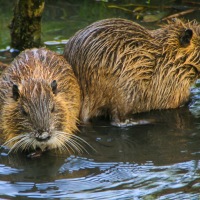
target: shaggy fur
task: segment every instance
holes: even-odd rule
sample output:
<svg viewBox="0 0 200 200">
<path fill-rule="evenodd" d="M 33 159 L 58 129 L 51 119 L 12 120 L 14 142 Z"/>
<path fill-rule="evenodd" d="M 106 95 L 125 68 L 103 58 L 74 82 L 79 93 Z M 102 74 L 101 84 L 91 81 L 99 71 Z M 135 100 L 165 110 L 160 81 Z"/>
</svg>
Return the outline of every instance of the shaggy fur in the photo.
<svg viewBox="0 0 200 200">
<path fill-rule="evenodd" d="M 70 66 L 63 57 L 43 48 L 39 49 L 33 49 L 22 52 L 5 70 L 0 79 L 0 112 L 1 116 L 0 125 L 2 131 L 1 135 L 7 145 L 14 151 L 34 149 L 40 148 L 41 150 L 57 148 L 60 150 L 80 149 L 77 136 L 74 136 L 74 131 L 78 130 L 76 125 L 80 107 L 80 89 L 78 83 Z"/>
<path fill-rule="evenodd" d="M 114 124 L 119 126 L 125 122 L 129 114 L 144 112 L 157 109 L 165 109 L 176 108 L 186 103 L 189 98 L 191 85 L 198 79 L 200 68 L 200 26 L 196 21 L 188 22 L 184 22 L 178 19 L 170 22 L 157 30 L 149 30 L 131 21 L 123 19 L 114 19 L 116 18 L 98 21 L 78 32 L 71 38 L 65 47 L 64 56 L 72 66 L 81 88 L 82 102 L 80 118 L 85 122 L 94 117 L 108 114 Z"/>
</svg>

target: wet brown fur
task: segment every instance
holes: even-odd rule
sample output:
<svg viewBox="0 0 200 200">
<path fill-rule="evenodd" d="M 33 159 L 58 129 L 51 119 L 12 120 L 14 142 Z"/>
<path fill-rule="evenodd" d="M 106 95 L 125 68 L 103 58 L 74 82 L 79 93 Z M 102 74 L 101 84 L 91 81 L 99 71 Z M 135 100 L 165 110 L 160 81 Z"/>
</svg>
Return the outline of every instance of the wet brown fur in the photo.
<svg viewBox="0 0 200 200">
<path fill-rule="evenodd" d="M 75 74 L 78 78 L 82 93 L 82 107 L 80 115 L 81 120 L 85 122 L 94 117 L 101 115 L 109 114 L 113 123 L 118 125 L 118 123 L 125 121 L 129 114 L 144 112 L 156 109 L 165 109 L 176 108 L 188 102 L 191 85 L 199 78 L 200 64 L 200 25 L 195 21 L 187 22 L 177 19 L 156 30 L 149 30 L 129 20 L 115 18 L 98 21 L 81 30 L 74 35 L 65 46 L 64 55 L 74 69 Z M 191 29 L 193 33 L 191 40 L 183 38 L 187 29 Z"/>
<path fill-rule="evenodd" d="M 74 134 L 77 129 L 77 125 L 76 125 L 80 107 L 80 89 L 71 67 L 63 57 L 43 48 L 39 49 L 35 49 L 27 50 L 21 53 L 6 69 L 0 79 L 0 106 L 1 120 L 0 122 L 2 131 L 1 135 L 8 146 L 13 150 L 23 150 L 39 148 L 43 150 L 46 149 L 59 148 L 60 150 L 64 150 L 72 148 L 77 144 L 77 141 L 70 143 L 67 146 L 66 144 Z M 35 138 L 44 132 L 48 132 L 50 139 L 46 141 L 37 141 Z M 18 86 L 19 92 L 19 97 L 17 97 L 18 93 L 11 92 L 14 84 Z M 53 91 L 51 84 L 55 79 L 57 82 L 57 87 L 56 91 Z M 16 138 L 19 136 L 24 136 L 21 138 Z"/>
<path fill-rule="evenodd" d="M 8 65 L 4 63 L 0 62 L 0 72 L 1 74 L 1 70 L 2 72 Z"/>
</svg>

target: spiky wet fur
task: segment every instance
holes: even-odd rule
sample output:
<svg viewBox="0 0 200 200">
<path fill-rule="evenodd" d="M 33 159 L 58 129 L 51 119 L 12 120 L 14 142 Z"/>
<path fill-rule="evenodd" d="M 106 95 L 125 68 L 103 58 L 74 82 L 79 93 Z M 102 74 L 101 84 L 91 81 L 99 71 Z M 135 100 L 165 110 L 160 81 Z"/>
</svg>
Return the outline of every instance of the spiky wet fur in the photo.
<svg viewBox="0 0 200 200">
<path fill-rule="evenodd" d="M 64 55 L 72 66 L 80 84 L 82 95 L 82 107 L 80 115 L 81 120 L 87 121 L 95 116 L 109 114 L 113 123 L 123 122 L 129 114 L 149 111 L 156 109 L 163 109 L 176 108 L 186 103 L 189 98 L 191 85 L 199 78 L 200 64 L 200 26 L 196 21 L 186 22 L 177 19 L 156 30 L 149 30 L 131 21 L 123 19 L 114 19 L 99 20 L 74 35 L 65 46 Z M 193 30 L 193 36 L 189 44 L 184 46 L 180 42 L 181 36 L 187 28 Z"/>
<path fill-rule="evenodd" d="M 73 150 L 81 151 L 81 144 L 78 143 L 84 140 L 73 134 L 77 129 L 77 124 L 80 107 L 80 89 L 71 67 L 63 57 L 43 48 L 39 49 L 35 49 L 27 50 L 21 53 L 10 65 L 4 72 L 0 79 L 0 105 L 1 119 L 0 124 L 2 131 L 1 135 L 5 141 L 5 145 L 9 146 L 12 151 L 22 150 L 27 150 L 39 148 L 42 150 L 58 148 L 60 151 Z M 48 141 L 37 141 L 35 137 L 39 130 L 47 130 L 51 137 Z M 14 83 L 19 86 L 19 99 L 13 99 L 12 87 Z M 55 80 L 57 81 L 57 93 L 54 95 L 50 84 Z"/>
</svg>

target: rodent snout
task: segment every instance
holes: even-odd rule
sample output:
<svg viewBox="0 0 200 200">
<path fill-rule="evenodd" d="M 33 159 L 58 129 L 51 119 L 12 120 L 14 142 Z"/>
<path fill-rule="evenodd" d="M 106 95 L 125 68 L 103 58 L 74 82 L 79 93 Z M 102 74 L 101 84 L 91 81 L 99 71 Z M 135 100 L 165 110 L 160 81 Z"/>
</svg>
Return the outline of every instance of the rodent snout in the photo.
<svg viewBox="0 0 200 200">
<path fill-rule="evenodd" d="M 41 142 L 49 140 L 51 137 L 50 133 L 46 131 L 38 130 L 38 131 L 35 135 L 36 140 Z"/>
</svg>

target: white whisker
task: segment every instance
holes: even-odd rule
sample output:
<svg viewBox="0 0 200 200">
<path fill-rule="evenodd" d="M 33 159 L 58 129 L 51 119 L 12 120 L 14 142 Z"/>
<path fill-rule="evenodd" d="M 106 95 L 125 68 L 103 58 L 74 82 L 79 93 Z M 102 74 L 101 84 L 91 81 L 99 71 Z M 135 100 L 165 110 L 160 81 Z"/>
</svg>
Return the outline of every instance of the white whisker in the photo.
<svg viewBox="0 0 200 200">
<path fill-rule="evenodd" d="M 76 135 L 72 135 L 72 137 L 77 139 L 79 141 L 85 144 L 95 151 L 96 151 L 90 144 L 80 137 Z"/>
<path fill-rule="evenodd" d="M 88 144 L 85 140 L 80 137 L 76 135 L 60 131 L 54 131 L 52 135 L 52 139 L 46 142 L 41 143 L 34 139 L 34 137 L 27 133 L 28 134 L 21 134 L 14 137 L 5 142 L 3 145 L 7 145 L 11 147 L 8 153 L 15 152 L 20 151 L 18 150 L 25 151 L 31 149 L 29 148 L 35 149 L 38 147 L 41 149 L 45 149 L 46 147 L 50 149 L 52 149 L 57 148 L 62 154 L 62 152 L 66 152 L 71 153 L 71 152 L 75 153 L 77 152 L 81 154 L 85 152 L 88 153 L 87 149 L 86 149 L 84 144 L 85 144 L 91 148 L 94 149 L 91 145 Z"/>
<path fill-rule="evenodd" d="M 23 137 L 15 143 L 11 148 L 8 153 L 13 152 L 11 151 L 17 152 L 23 143 L 26 139 L 27 138 Z"/>
<path fill-rule="evenodd" d="M 24 137 L 23 135 L 18 135 L 10 139 L 4 143 L 3 142 L 2 146 L 6 146 L 15 141 L 20 139 Z"/>
<path fill-rule="evenodd" d="M 67 143 L 69 142 L 65 142 L 69 140 L 69 139 L 68 135 L 66 138 L 65 134 L 61 133 L 63 134 L 58 134 L 57 137 L 59 141 L 63 141 L 61 143 L 61 147 L 65 150 L 66 149 L 70 154 L 70 150 L 74 151 L 72 152 L 75 153 L 74 149 Z"/>
<path fill-rule="evenodd" d="M 72 138 L 74 137 L 70 138 L 68 142 L 76 149 L 78 149 L 76 150 L 80 153 L 83 153 L 85 151 L 88 153 L 86 149 L 80 144 L 75 140 Z"/>
<path fill-rule="evenodd" d="M 70 152 L 69 149 L 73 151 L 75 154 L 75 151 L 79 153 L 87 152 L 88 154 L 88 152 L 85 147 L 81 144 L 85 144 L 91 148 L 94 149 L 92 146 L 83 139 L 78 136 L 64 132 L 60 131 L 55 131 L 56 136 L 54 136 L 58 139 L 60 146 L 59 148 L 61 148 L 65 150 L 65 149 L 69 152 Z"/>
<path fill-rule="evenodd" d="M 81 149 L 77 146 L 74 144 L 72 140 L 68 140 L 67 143 L 71 148 L 72 149 L 73 149 L 79 153 L 81 153 Z"/>
<path fill-rule="evenodd" d="M 18 135 L 14 137 L 7 141 L 3 144 L 1 145 L 10 146 L 13 142 L 13 144 L 10 148 L 9 152 L 7 153 L 11 153 L 12 151 L 17 152 L 19 149 L 24 150 L 29 149 L 27 148 L 31 146 L 30 141 L 30 137 L 26 134 L 21 134 L 19 135 Z"/>
<path fill-rule="evenodd" d="M 25 144 L 24 142 L 22 149 L 23 147 L 23 151 L 24 149 L 25 151 L 30 149 L 31 146 L 33 146 L 34 140 L 35 139 L 31 139 L 31 141 L 29 137 L 26 142 L 25 140 Z"/>
</svg>

